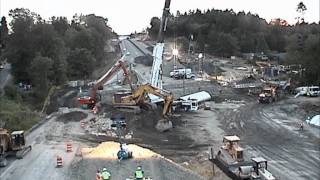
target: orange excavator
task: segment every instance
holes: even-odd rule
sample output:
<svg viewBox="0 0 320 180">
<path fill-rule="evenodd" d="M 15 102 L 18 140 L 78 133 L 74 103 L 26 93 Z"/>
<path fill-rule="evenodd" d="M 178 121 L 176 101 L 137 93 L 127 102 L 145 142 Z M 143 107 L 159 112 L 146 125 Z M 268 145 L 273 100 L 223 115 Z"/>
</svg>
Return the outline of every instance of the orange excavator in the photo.
<svg viewBox="0 0 320 180">
<path fill-rule="evenodd" d="M 121 60 L 119 60 L 111 69 L 98 80 L 95 82 L 89 92 L 89 94 L 87 93 L 82 93 L 77 99 L 80 105 L 87 105 L 88 108 L 93 109 L 95 106 L 98 100 L 97 95 L 97 91 L 103 89 L 103 85 L 107 82 L 121 69 L 122 69 L 124 73 L 124 77 L 128 79 L 131 90 L 133 90 L 130 76 L 129 75 L 128 71 L 126 68 L 125 63 Z"/>
</svg>

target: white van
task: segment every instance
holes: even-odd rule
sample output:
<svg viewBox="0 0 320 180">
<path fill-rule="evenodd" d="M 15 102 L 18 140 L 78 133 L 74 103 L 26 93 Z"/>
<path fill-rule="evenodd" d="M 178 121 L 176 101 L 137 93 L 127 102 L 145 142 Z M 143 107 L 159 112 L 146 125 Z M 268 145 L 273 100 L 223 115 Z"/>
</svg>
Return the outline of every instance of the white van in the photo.
<svg viewBox="0 0 320 180">
<path fill-rule="evenodd" d="M 312 86 L 308 88 L 308 90 L 307 95 L 313 97 L 320 96 L 320 90 L 319 86 Z"/>
<path fill-rule="evenodd" d="M 319 86 L 306 86 L 304 87 L 299 87 L 295 89 L 298 94 L 299 92 L 299 95 L 308 96 L 313 97 L 320 96 L 320 90 Z"/>
</svg>

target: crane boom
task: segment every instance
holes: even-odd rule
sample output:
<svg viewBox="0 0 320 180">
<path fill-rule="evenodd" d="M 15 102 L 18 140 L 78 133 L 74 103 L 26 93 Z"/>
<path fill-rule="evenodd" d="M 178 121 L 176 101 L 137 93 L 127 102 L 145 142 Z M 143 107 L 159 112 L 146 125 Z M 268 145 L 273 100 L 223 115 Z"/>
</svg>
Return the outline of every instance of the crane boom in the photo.
<svg viewBox="0 0 320 180">
<path fill-rule="evenodd" d="M 164 32 L 166 31 L 167 19 L 170 12 L 170 6 L 171 0 L 165 0 L 165 5 L 163 11 L 158 37 L 158 41 L 153 51 L 153 63 L 151 72 L 150 83 L 151 85 L 160 89 L 162 89 L 162 63 L 163 59 L 164 43 Z"/>
<path fill-rule="evenodd" d="M 171 0 L 165 0 L 165 5 L 163 11 L 161 22 L 158 35 L 158 43 L 163 43 L 164 39 L 164 32 L 166 31 L 167 21 L 168 16 L 170 12 L 170 8 Z"/>
<path fill-rule="evenodd" d="M 110 70 L 99 79 L 97 81 L 94 85 L 91 91 L 91 94 L 93 98 L 96 98 L 96 92 L 98 89 L 100 87 L 107 82 L 121 69 L 123 70 L 124 74 L 125 77 L 128 78 L 129 82 L 129 84 L 132 91 L 133 89 L 130 76 L 129 75 L 128 71 L 125 66 L 125 63 L 121 60 L 119 60 Z"/>
</svg>

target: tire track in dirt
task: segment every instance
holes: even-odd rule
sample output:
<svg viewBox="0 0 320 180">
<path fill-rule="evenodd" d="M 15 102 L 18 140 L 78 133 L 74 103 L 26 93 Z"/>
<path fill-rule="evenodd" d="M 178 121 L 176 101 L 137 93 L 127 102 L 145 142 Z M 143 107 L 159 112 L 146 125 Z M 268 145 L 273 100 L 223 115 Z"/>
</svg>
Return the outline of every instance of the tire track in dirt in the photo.
<svg viewBox="0 0 320 180">
<path fill-rule="evenodd" d="M 249 157 L 253 155 L 258 156 L 262 156 L 270 161 L 270 168 L 274 174 L 282 179 L 292 179 L 293 176 L 296 179 L 319 179 L 320 175 L 318 172 L 320 159 L 319 148 L 315 143 L 315 138 L 309 133 L 302 134 L 296 130 L 296 119 L 278 109 L 280 108 L 275 104 L 265 105 L 253 103 L 245 103 L 247 104 L 235 110 L 220 111 L 220 119 L 223 125 L 222 128 L 229 134 L 234 134 L 239 135 L 242 140 L 242 143 L 247 151 Z"/>
</svg>

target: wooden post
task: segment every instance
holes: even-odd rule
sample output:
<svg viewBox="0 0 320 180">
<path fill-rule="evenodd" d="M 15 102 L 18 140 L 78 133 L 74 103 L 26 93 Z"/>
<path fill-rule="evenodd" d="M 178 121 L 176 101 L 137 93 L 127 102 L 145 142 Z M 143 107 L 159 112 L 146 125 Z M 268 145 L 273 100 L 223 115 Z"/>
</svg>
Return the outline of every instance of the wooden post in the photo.
<svg viewBox="0 0 320 180">
<path fill-rule="evenodd" d="M 213 169 L 212 173 L 213 171 L 213 176 L 215 176 L 215 172 L 214 159 L 214 151 L 212 147 L 209 147 L 209 159 L 212 163 L 212 169 L 213 167 L 212 171 Z"/>
</svg>

